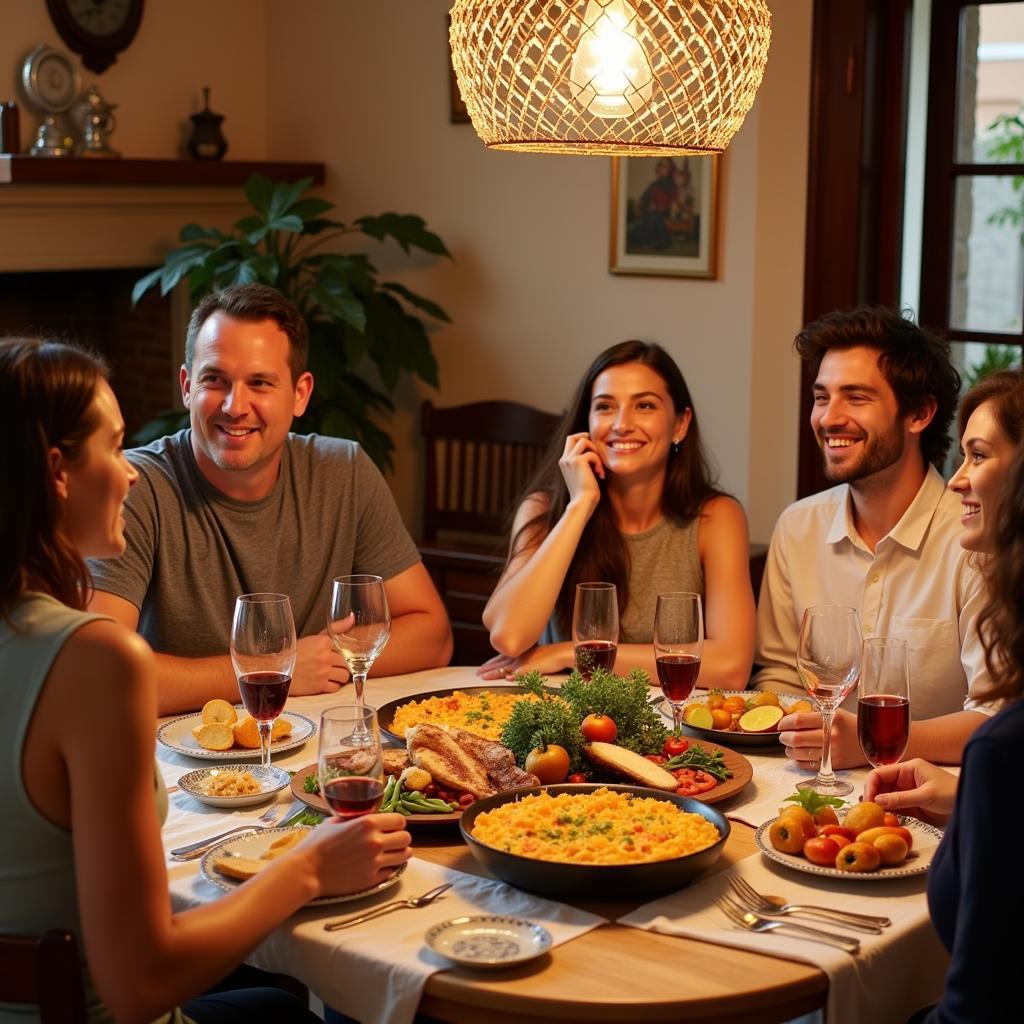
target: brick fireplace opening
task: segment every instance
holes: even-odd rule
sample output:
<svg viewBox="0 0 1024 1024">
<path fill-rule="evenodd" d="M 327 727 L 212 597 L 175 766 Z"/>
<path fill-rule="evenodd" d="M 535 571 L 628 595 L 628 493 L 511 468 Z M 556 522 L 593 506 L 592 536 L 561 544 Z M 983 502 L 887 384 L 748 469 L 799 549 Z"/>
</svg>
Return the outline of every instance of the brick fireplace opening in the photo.
<svg viewBox="0 0 1024 1024">
<path fill-rule="evenodd" d="M 132 286 L 145 273 L 145 269 L 127 268 L 111 270 L 40 271 L 0 274 L 0 336 L 37 336 L 80 342 L 101 353 L 110 364 L 112 385 L 120 404 L 128 438 L 159 413 L 178 404 L 177 372 L 184 339 L 175 339 L 170 299 L 161 297 L 157 288 L 147 293 L 133 310 L 130 299 Z"/>
</svg>

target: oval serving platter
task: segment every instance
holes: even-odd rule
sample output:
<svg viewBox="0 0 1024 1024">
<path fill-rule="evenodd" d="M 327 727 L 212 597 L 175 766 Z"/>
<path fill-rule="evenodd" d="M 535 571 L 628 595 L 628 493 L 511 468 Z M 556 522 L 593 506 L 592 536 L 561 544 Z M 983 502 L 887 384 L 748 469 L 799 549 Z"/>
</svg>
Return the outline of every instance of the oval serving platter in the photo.
<svg viewBox="0 0 1024 1024">
<path fill-rule="evenodd" d="M 779 735 L 776 731 L 756 733 L 709 729 L 690 726 L 684 722 L 682 728 L 685 736 L 714 742 L 722 745 L 738 747 L 776 747 L 780 745 Z M 671 722 L 672 718 L 672 708 L 666 699 L 655 696 L 654 702 L 661 714 Z M 780 705 L 785 710 L 793 703 L 804 698 L 786 694 L 779 694 Z M 686 703 L 705 703 L 708 695 L 708 691 L 694 691 Z M 755 691 L 722 691 L 723 697 L 738 696 L 749 697 Z"/>
<path fill-rule="evenodd" d="M 869 872 L 848 872 L 814 864 L 799 855 L 782 853 L 771 846 L 767 833 L 774 821 L 764 822 L 755 832 L 755 842 L 763 854 L 771 860 L 788 868 L 808 874 L 854 882 L 886 881 L 890 879 L 918 876 L 926 873 L 944 833 L 941 829 L 913 818 L 901 819 L 901 824 L 913 834 L 913 852 L 918 855 L 898 865 L 884 866 Z"/>
</svg>

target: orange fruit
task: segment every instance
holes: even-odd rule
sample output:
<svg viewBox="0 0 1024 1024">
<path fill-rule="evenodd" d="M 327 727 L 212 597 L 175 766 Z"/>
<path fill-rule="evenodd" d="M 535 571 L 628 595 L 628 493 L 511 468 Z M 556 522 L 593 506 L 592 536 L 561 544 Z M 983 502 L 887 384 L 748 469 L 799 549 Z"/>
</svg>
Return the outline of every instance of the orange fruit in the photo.
<svg viewBox="0 0 1024 1024">
<path fill-rule="evenodd" d="M 723 708 L 715 708 L 711 713 L 713 723 L 712 727 L 717 730 L 727 730 L 731 724 L 732 718 L 731 713 Z"/>
</svg>

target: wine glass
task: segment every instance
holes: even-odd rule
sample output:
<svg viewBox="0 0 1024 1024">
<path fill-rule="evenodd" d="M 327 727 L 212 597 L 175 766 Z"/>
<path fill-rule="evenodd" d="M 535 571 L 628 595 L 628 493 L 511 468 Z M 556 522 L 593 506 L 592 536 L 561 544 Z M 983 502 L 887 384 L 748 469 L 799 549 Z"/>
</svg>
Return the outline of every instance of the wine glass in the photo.
<svg viewBox="0 0 1024 1024">
<path fill-rule="evenodd" d="M 283 709 L 289 692 L 296 656 L 296 634 L 290 601 L 287 595 L 271 593 L 243 594 L 236 599 L 230 641 L 230 654 L 244 707 L 256 721 L 260 739 L 261 763 L 265 769 L 271 764 L 270 749 L 273 724 Z"/>
<path fill-rule="evenodd" d="M 368 672 L 389 638 L 391 621 L 383 578 L 376 575 L 361 574 L 336 577 L 333 581 L 327 627 L 334 649 L 342 655 L 355 685 L 356 705 L 362 707 L 364 685 Z"/>
<path fill-rule="evenodd" d="M 611 671 L 616 658 L 619 628 L 617 591 L 615 584 L 603 582 L 577 583 L 573 615 L 572 631 L 576 669 L 584 679 L 589 680 L 593 672 L 599 668 Z"/>
<path fill-rule="evenodd" d="M 701 596 L 696 593 L 679 592 L 658 595 L 653 638 L 658 678 L 663 692 L 671 705 L 675 732 L 679 734 L 683 721 L 682 716 L 684 704 L 692 691 L 699 675 L 704 637 L 704 628 Z"/>
<path fill-rule="evenodd" d="M 321 714 L 318 755 L 318 776 L 321 794 L 333 812 L 340 817 L 351 818 L 375 812 L 382 802 L 385 786 L 382 752 L 376 709 L 365 705 L 346 705 L 327 708 Z"/>
<path fill-rule="evenodd" d="M 858 612 L 853 606 L 819 605 L 806 608 L 801 624 L 797 652 L 797 668 L 804 686 L 821 714 L 823 736 L 821 764 L 816 779 L 798 785 L 798 789 L 809 789 L 826 796 L 845 796 L 854 790 L 850 784 L 837 778 L 831 767 L 831 727 L 835 711 L 856 683 L 860 668 L 862 633 Z"/>
<path fill-rule="evenodd" d="M 864 641 L 859 688 L 858 711 L 858 736 L 861 748 L 866 758 L 874 767 L 895 763 L 902 759 L 908 745 L 910 722 L 908 647 L 906 640 L 890 637 L 873 637 Z"/>
</svg>

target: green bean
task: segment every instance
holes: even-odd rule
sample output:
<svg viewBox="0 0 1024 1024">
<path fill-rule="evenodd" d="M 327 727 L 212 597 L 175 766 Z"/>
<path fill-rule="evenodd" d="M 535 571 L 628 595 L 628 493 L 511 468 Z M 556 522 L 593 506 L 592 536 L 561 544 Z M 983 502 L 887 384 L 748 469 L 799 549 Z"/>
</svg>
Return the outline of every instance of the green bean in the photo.
<svg viewBox="0 0 1024 1024">
<path fill-rule="evenodd" d="M 400 784 L 395 776 L 390 776 L 384 791 L 384 795 L 381 806 L 381 811 L 386 812 L 394 811 L 398 802 L 401 791 Z"/>
</svg>

